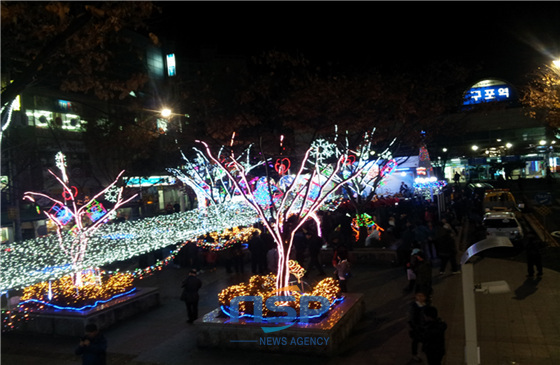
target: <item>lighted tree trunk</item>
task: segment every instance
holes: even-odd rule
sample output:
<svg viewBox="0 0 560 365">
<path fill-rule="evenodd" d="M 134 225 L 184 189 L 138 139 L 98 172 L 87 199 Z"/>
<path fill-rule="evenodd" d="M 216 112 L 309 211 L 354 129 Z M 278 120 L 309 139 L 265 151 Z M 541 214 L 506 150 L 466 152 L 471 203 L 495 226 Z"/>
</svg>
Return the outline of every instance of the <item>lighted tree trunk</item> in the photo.
<svg viewBox="0 0 560 365">
<path fill-rule="evenodd" d="M 348 153 L 342 153 L 333 165 L 321 164 L 317 163 L 318 159 L 311 161 L 310 154 L 313 148 L 308 149 L 303 158 L 299 169 L 288 186 L 281 190 L 271 179 L 266 178 L 267 187 L 262 187 L 257 183 L 254 188 L 250 185 L 245 167 L 237 161 L 233 153 L 225 159 L 219 160 L 213 156 L 207 143 L 201 142 L 206 148 L 207 157 L 221 167 L 249 205 L 255 210 L 264 225 L 271 234 L 276 244 L 279 256 L 277 270 L 276 288 L 282 293 L 286 292 L 285 288 L 289 287 L 289 258 L 293 245 L 295 232 L 311 219 L 317 219 L 316 213 L 330 195 L 337 191 L 340 187 L 359 174 L 361 169 L 346 170 L 348 173 L 342 174 L 343 169 L 348 166 Z M 258 194 L 265 194 L 264 198 Z M 307 167 L 307 173 L 304 172 Z"/>
<path fill-rule="evenodd" d="M 110 189 L 113 188 L 124 172 L 123 170 L 112 183 L 93 197 L 89 202 L 80 206 L 75 198 L 78 190 L 68 185 L 68 177 L 66 173 L 66 164 L 64 155 L 60 153 L 57 156 L 57 165 L 61 171 L 63 177 L 59 177 L 49 170 L 50 174 L 54 176 L 63 188 L 62 196 L 63 200 L 56 199 L 45 194 L 34 192 L 25 192 L 23 198 L 36 203 L 36 198 L 44 198 L 53 203 L 52 207 L 43 213 L 56 225 L 59 245 L 60 249 L 70 258 L 73 270 L 73 280 L 76 287 L 82 286 L 81 274 L 89 240 L 93 233 L 120 207 L 135 198 L 136 194 L 126 199 L 122 198 L 123 188 L 118 188 L 114 205 L 111 209 L 107 210 L 96 200 Z"/>
</svg>

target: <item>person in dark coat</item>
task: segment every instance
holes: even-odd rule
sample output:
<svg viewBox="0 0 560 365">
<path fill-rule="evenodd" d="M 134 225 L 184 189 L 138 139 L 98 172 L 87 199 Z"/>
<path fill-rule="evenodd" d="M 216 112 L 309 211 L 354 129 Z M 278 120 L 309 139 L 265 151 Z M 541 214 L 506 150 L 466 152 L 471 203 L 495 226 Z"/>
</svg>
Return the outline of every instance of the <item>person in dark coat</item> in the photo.
<svg viewBox="0 0 560 365">
<path fill-rule="evenodd" d="M 432 306 L 426 306 L 424 310 L 425 323 L 423 328 L 423 332 L 421 340 L 423 345 L 422 349 L 426 356 L 429 365 L 441 365 L 445 352 L 445 332 L 447 328 L 447 324 L 442 319 L 438 317 L 438 312 L 436 308 Z"/>
<path fill-rule="evenodd" d="M 251 254 L 251 270 L 253 274 L 264 274 L 266 270 L 266 254 L 267 250 L 265 246 L 265 243 L 261 240 L 259 231 L 255 231 L 252 235 L 248 242 L 248 248 Z"/>
<path fill-rule="evenodd" d="M 433 292 L 432 287 L 432 266 L 430 261 L 426 260 L 424 253 L 421 250 L 415 249 L 411 256 L 411 267 L 415 275 L 414 290 L 416 292 L 420 291 L 426 294 L 428 299 L 429 304 Z"/>
<path fill-rule="evenodd" d="M 451 230 L 446 228 L 440 228 L 441 234 L 437 236 L 436 242 L 437 252 L 440 259 L 440 274 L 444 274 L 446 269 L 447 264 L 450 263 L 452 272 L 457 274 L 460 270 L 457 261 L 457 252 L 456 243 Z"/>
<path fill-rule="evenodd" d="M 99 330 L 96 324 L 89 324 L 85 326 L 85 335 L 81 339 L 78 346 L 75 350 L 75 354 L 82 356 L 82 365 L 106 365 L 106 359 L 107 341 L 103 334 Z"/>
<path fill-rule="evenodd" d="M 426 299 L 427 299 L 426 294 L 420 291 L 415 294 L 415 299 L 410 305 L 408 315 L 409 335 L 412 341 L 411 344 L 411 348 L 412 360 L 416 362 L 422 361 L 418 355 L 418 349 L 423 331 L 425 320 L 423 310 L 427 306 Z"/>
<path fill-rule="evenodd" d="M 305 244 L 309 251 L 310 261 L 307 267 L 307 272 L 313 268 L 317 269 L 319 275 L 326 275 L 321 264 L 319 256 L 322 247 L 324 243 L 323 239 L 317 235 L 312 233 L 310 230 L 305 233 Z"/>
<path fill-rule="evenodd" d="M 232 251 L 233 259 L 233 263 L 234 269 L 236 274 L 243 274 L 244 272 L 244 256 L 243 247 L 241 243 L 236 241 L 233 245 Z"/>
<path fill-rule="evenodd" d="M 302 230 L 299 230 L 295 233 L 293 242 L 295 251 L 295 258 L 300 266 L 305 267 L 306 255 L 307 247 L 307 243 L 306 237 Z"/>
<path fill-rule="evenodd" d="M 181 300 L 185 302 L 188 318 L 187 323 L 193 323 L 198 317 L 198 308 L 199 296 L 198 292 L 202 285 L 201 280 L 197 276 L 197 270 L 191 269 L 186 279 L 183 281 L 182 286 L 183 290 L 181 296 Z"/>
<path fill-rule="evenodd" d="M 526 251 L 527 269 L 527 277 L 533 277 L 536 268 L 538 277 L 543 276 L 543 271 L 541 249 L 541 244 L 539 238 L 531 235 L 527 237 L 525 247 Z"/>
</svg>

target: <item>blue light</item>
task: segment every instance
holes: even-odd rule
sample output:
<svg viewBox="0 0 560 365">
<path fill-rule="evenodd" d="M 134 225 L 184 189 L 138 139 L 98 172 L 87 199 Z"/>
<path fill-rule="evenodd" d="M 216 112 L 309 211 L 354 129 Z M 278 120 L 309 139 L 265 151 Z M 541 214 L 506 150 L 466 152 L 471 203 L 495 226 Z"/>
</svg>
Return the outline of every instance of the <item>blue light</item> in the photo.
<svg viewBox="0 0 560 365">
<path fill-rule="evenodd" d="M 175 55 L 173 54 L 168 54 L 167 57 L 167 64 L 168 76 L 175 76 L 176 74 L 176 70 Z"/>
<path fill-rule="evenodd" d="M 508 85 L 502 84 L 504 85 L 495 85 L 478 87 L 474 87 L 467 91 L 463 104 L 468 105 L 479 104 L 487 102 L 494 102 L 505 101 L 509 100 L 512 96 L 512 91 Z"/>
<path fill-rule="evenodd" d="M 115 295 L 109 299 L 105 300 L 100 300 L 91 305 L 86 305 L 80 308 L 59 306 L 46 302 L 35 299 L 30 299 L 19 303 L 19 305 L 34 302 L 32 303 L 37 303 L 45 305 L 59 310 L 82 311 L 86 309 L 91 309 L 97 306 L 97 305 L 106 303 L 110 301 L 129 294 L 137 290 L 134 288 L 130 290 L 130 291 Z"/>
<path fill-rule="evenodd" d="M 262 317 L 262 321 L 265 322 L 273 323 L 277 324 L 282 323 L 288 323 L 299 320 L 306 319 L 313 319 L 318 318 L 324 315 L 323 313 L 318 315 L 306 316 L 305 317 L 299 316 L 286 316 Z M 220 308 L 223 313 L 228 317 L 232 317 L 231 310 L 229 306 L 221 305 Z M 253 314 L 244 313 L 239 315 L 238 318 L 246 318 L 251 320 L 255 319 Z M 340 298 L 336 298 L 331 304 L 330 309 L 331 309 L 337 304 L 343 301 L 344 297 Z"/>
</svg>

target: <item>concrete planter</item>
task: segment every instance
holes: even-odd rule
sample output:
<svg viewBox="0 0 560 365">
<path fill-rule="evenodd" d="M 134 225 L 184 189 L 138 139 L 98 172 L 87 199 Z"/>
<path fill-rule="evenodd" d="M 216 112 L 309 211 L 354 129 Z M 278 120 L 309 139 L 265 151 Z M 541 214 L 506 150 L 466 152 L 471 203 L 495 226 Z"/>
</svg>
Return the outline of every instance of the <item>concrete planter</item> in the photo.
<svg viewBox="0 0 560 365">
<path fill-rule="evenodd" d="M 40 311 L 36 311 L 29 313 L 29 320 L 21 323 L 14 331 L 28 333 L 50 334 L 57 335 L 80 336 L 84 334 L 84 328 L 87 323 L 95 323 L 101 329 L 107 328 L 120 321 L 128 318 L 139 313 L 144 312 L 160 305 L 159 292 L 158 288 L 138 288 L 136 291 L 128 295 L 118 298 L 89 310 L 80 311 L 68 310 L 61 310 L 48 308 Z"/>
<path fill-rule="evenodd" d="M 362 317 L 365 311 L 365 304 L 362 294 L 347 294 L 344 301 L 329 312 L 327 317 L 317 323 L 302 324 L 297 323 L 285 329 L 269 333 L 265 333 L 261 327 L 261 323 L 257 323 L 241 320 L 237 323 L 231 323 L 229 318 L 223 318 L 219 316 L 221 312 L 219 308 L 205 315 L 195 322 L 197 330 L 197 345 L 202 348 L 230 348 L 259 351 L 287 353 L 309 353 L 328 356 L 336 354 L 343 342 L 350 334 L 353 328 Z"/>
</svg>

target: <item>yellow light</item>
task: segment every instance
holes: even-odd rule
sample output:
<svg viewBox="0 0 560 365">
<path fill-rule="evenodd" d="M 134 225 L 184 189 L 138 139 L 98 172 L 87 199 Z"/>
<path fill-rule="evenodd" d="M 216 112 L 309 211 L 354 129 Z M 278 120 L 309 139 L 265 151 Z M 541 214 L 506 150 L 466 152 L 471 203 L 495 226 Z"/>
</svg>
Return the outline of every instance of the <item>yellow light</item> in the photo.
<svg viewBox="0 0 560 365">
<path fill-rule="evenodd" d="M 264 317 L 268 316 L 270 312 L 265 305 L 266 299 L 274 295 L 278 295 L 275 287 L 276 275 L 270 274 L 265 276 L 255 275 L 251 277 L 248 284 L 244 283 L 227 287 L 218 294 L 218 298 L 221 305 L 229 305 L 231 300 L 238 296 L 260 296 L 263 300 L 263 305 L 262 312 Z M 341 292 L 337 282 L 334 278 L 325 278 L 316 285 L 312 290 L 311 294 L 293 291 L 289 294 L 294 296 L 296 300 L 292 302 L 285 303 L 299 312 L 299 306 L 301 295 L 311 295 L 322 296 L 328 299 L 331 304 L 340 296 Z M 239 313 L 253 313 L 253 302 L 239 302 Z M 309 308 L 314 308 L 318 307 L 319 303 L 311 302 Z"/>
<path fill-rule="evenodd" d="M 161 110 L 161 113 L 162 117 L 166 118 L 170 117 L 172 113 L 170 109 L 165 108 Z"/>
</svg>

